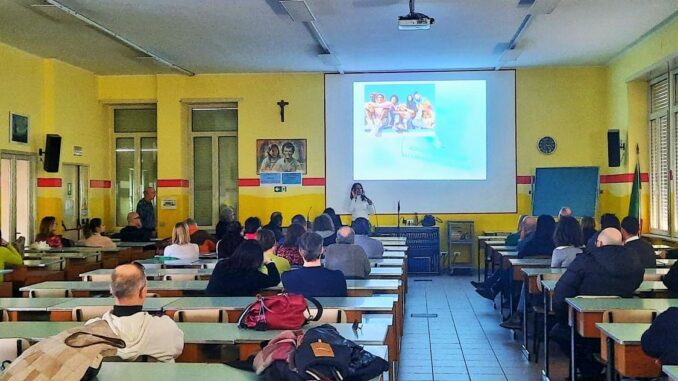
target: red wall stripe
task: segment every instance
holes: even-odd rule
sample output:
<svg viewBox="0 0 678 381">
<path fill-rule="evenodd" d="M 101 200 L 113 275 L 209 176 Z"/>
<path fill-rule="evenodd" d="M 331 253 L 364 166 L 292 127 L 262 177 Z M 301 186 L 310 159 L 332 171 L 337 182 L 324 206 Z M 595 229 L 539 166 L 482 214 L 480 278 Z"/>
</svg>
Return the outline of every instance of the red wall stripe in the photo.
<svg viewBox="0 0 678 381">
<path fill-rule="evenodd" d="M 303 178 L 302 181 L 302 185 L 307 186 L 324 186 L 326 183 L 325 178 Z"/>
<path fill-rule="evenodd" d="M 189 186 L 189 181 L 185 179 L 158 179 L 157 182 L 157 186 L 158 188 L 163 187 L 167 187 L 188 188 Z"/>
<path fill-rule="evenodd" d="M 90 188 L 97 188 L 110 189 L 112 185 L 111 181 L 109 180 L 90 180 Z"/>
<path fill-rule="evenodd" d="M 600 175 L 600 183 L 604 184 L 621 183 L 632 183 L 634 179 L 634 173 L 624 173 L 626 174 L 604 175 Z M 641 182 L 649 182 L 649 173 L 641 173 Z"/>
<path fill-rule="evenodd" d="M 62 179 L 60 178 L 38 178 L 37 181 L 37 186 L 40 187 L 62 187 Z"/>
<path fill-rule="evenodd" d="M 532 176 L 517 176 L 516 180 L 517 184 L 526 184 L 528 185 L 532 183 Z"/>
<path fill-rule="evenodd" d="M 243 187 L 258 187 L 260 184 L 260 180 L 257 178 L 241 178 L 243 179 L 238 179 L 238 186 Z"/>
</svg>

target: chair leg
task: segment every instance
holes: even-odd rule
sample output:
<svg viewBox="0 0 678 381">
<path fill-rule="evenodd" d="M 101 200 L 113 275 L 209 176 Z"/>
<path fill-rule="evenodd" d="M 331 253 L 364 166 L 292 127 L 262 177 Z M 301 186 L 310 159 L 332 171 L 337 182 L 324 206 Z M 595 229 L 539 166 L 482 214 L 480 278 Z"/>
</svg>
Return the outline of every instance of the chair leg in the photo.
<svg viewBox="0 0 678 381">
<path fill-rule="evenodd" d="M 535 312 L 533 315 L 533 339 L 532 337 L 533 343 L 533 351 L 535 358 L 535 362 L 539 364 L 539 359 L 540 333 L 540 326 L 539 322 L 542 320 L 540 318 L 541 314 Z"/>
</svg>

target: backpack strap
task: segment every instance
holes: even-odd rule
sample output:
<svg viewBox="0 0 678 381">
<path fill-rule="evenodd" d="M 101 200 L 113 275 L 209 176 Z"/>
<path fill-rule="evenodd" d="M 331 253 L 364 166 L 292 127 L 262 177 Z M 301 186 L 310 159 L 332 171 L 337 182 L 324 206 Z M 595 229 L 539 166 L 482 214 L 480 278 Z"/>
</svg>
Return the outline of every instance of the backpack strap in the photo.
<svg viewBox="0 0 678 381">
<path fill-rule="evenodd" d="M 304 298 L 306 299 L 312 303 L 316 309 L 316 315 L 312 317 L 309 321 L 318 321 L 321 319 L 323 312 L 323 308 L 322 306 L 317 299 L 308 296 Z"/>
<path fill-rule="evenodd" d="M 125 348 L 126 346 L 124 340 L 118 338 L 105 336 L 88 332 L 76 332 L 72 334 L 65 338 L 64 343 L 68 346 L 74 348 L 83 348 L 99 344 L 107 344 L 117 348 Z M 81 336 L 89 336 L 94 337 L 100 339 L 99 341 L 94 341 L 89 343 L 81 344 L 72 343 Z"/>
</svg>

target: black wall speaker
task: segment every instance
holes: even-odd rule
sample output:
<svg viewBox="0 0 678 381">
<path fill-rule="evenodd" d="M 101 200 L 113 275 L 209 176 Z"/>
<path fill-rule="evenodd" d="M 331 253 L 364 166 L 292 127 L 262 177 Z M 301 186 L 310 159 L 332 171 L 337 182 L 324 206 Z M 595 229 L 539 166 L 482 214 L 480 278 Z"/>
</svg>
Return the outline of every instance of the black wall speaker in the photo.
<svg viewBox="0 0 678 381">
<path fill-rule="evenodd" d="M 608 156 L 608 167 L 620 167 L 621 163 L 621 153 L 620 130 L 608 130 L 607 134 Z"/>
<path fill-rule="evenodd" d="M 61 143 L 61 136 L 54 134 L 47 134 L 46 138 L 44 156 L 44 163 L 43 167 L 45 171 L 51 173 L 58 172 L 59 168 L 60 153 Z"/>
</svg>

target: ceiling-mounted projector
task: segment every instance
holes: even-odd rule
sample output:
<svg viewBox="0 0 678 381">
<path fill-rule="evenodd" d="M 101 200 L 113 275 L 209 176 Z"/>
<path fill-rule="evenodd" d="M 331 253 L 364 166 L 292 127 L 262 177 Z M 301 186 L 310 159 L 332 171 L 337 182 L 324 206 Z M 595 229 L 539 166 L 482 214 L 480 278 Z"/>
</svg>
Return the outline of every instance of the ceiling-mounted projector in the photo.
<svg viewBox="0 0 678 381">
<path fill-rule="evenodd" d="M 398 21 L 398 30 L 428 30 L 434 22 L 434 18 L 432 18 L 424 14 L 415 12 L 415 6 L 414 4 L 415 0 L 410 0 L 409 3 L 410 14 L 403 16 L 399 16 Z"/>
</svg>

